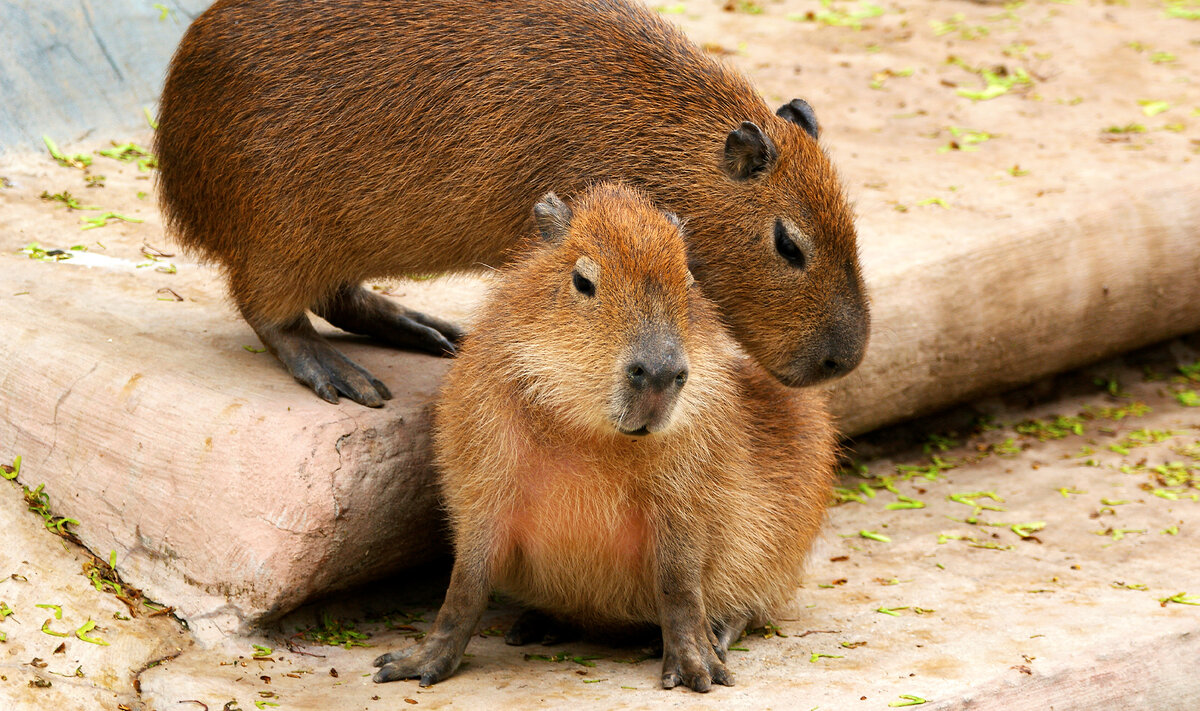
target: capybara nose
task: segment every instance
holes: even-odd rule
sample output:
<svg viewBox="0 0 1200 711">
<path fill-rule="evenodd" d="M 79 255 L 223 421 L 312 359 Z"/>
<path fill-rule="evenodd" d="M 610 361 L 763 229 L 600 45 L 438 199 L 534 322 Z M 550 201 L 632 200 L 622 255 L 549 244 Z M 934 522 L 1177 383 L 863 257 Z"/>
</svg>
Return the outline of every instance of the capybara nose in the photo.
<svg viewBox="0 0 1200 711">
<path fill-rule="evenodd" d="M 688 369 L 686 363 L 677 353 L 669 353 L 662 361 L 652 364 L 644 360 L 638 360 L 628 365 L 626 369 L 626 375 L 630 384 L 634 390 L 641 391 L 652 390 L 661 392 L 680 389 L 686 382 L 688 377 Z"/>
<path fill-rule="evenodd" d="M 811 385 L 839 378 L 854 370 L 860 363 L 864 355 L 866 338 L 852 329 L 846 329 L 829 338 L 815 358 L 811 358 L 804 374 L 800 378 L 803 382 L 798 384 Z"/>
<path fill-rule="evenodd" d="M 822 361 L 820 365 L 821 373 L 819 377 L 822 380 L 828 380 L 836 378 L 847 373 L 855 367 L 855 363 L 851 363 L 849 359 L 834 357 L 828 357 Z"/>
</svg>

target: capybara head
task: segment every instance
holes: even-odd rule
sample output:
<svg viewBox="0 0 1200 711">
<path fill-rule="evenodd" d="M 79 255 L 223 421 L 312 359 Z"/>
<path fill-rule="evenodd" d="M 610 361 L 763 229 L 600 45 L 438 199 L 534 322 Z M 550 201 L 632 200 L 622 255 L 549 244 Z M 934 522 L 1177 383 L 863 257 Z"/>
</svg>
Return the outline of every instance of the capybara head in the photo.
<svg viewBox="0 0 1200 711">
<path fill-rule="evenodd" d="M 550 192 L 533 209 L 542 244 L 513 270 L 499 299 L 506 299 L 509 316 L 504 322 L 521 322 L 506 338 L 517 354 L 517 375 L 536 399 L 556 410 L 565 419 L 602 432 L 649 436 L 670 427 L 690 386 L 692 339 L 703 337 L 690 327 L 699 312 L 711 309 L 694 288 L 679 219 L 654 207 L 643 194 L 621 184 L 602 183 L 579 196 L 570 207 Z"/>
<path fill-rule="evenodd" d="M 691 235 L 694 251 L 693 271 L 707 295 L 722 306 L 722 315 L 738 341 L 782 383 L 793 386 L 810 385 L 846 374 L 861 362 L 869 334 L 869 306 L 861 278 L 852 213 L 830 162 L 817 143 L 818 124 L 809 104 L 796 98 L 760 125 L 747 121 L 730 129 L 716 167 L 723 174 L 694 216 L 708 224 Z"/>
</svg>

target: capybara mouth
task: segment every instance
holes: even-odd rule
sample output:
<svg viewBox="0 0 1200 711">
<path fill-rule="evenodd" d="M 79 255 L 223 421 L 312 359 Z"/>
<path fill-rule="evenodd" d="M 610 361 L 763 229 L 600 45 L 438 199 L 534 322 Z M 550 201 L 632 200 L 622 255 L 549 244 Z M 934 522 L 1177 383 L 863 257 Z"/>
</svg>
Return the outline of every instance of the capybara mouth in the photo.
<svg viewBox="0 0 1200 711">
<path fill-rule="evenodd" d="M 774 368 L 767 368 L 768 372 L 782 384 L 793 388 L 808 387 L 837 380 L 843 377 L 856 368 L 859 359 L 854 360 L 851 364 L 844 364 L 829 358 L 815 363 L 804 361 L 794 362 L 790 367 L 782 371 Z"/>
<path fill-rule="evenodd" d="M 628 431 L 630 430 L 618 429 L 621 433 L 628 436 L 639 437 L 651 434 L 647 426 L 644 425 L 636 430 Z"/>
<path fill-rule="evenodd" d="M 813 385 L 823 381 L 824 379 L 809 372 L 799 373 L 792 371 L 781 371 L 774 368 L 767 368 L 768 372 L 779 382 L 785 386 L 793 388 L 805 387 Z"/>
</svg>

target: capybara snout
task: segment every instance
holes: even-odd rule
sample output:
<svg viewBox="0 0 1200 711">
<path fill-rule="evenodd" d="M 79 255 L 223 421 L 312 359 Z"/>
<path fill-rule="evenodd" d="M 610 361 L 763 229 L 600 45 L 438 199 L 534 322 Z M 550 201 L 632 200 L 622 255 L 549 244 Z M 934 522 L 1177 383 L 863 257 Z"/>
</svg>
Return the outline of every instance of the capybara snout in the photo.
<svg viewBox="0 0 1200 711">
<path fill-rule="evenodd" d="M 629 356 L 624 360 L 616 404 L 619 409 L 614 424 L 625 434 L 641 435 L 659 432 L 669 425 L 677 398 L 687 381 L 688 373 L 688 359 L 678 336 L 655 329 L 634 338 Z"/>
<path fill-rule="evenodd" d="M 869 334 L 869 319 L 866 307 L 861 298 L 834 297 L 830 301 L 829 312 L 820 323 L 818 336 L 814 338 L 812 344 L 797 352 L 785 376 L 776 375 L 783 383 L 793 386 L 805 386 L 841 377 L 856 368 L 864 356 Z"/>
</svg>

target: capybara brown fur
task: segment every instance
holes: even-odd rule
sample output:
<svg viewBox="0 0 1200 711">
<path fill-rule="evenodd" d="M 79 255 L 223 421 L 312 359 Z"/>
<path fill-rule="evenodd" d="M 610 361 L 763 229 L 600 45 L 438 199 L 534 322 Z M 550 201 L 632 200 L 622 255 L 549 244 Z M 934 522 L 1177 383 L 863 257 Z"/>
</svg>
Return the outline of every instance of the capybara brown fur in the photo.
<svg viewBox="0 0 1200 711">
<path fill-rule="evenodd" d="M 471 271 L 505 264 L 530 225 L 528 206 L 551 189 L 568 198 L 594 180 L 621 180 L 639 187 L 686 221 L 694 275 L 737 340 L 766 370 L 788 386 L 808 385 L 846 373 L 859 363 L 868 337 L 868 306 L 860 275 L 853 218 L 832 165 L 817 141 L 818 123 L 809 105 L 798 98 L 772 112 L 743 75 L 710 57 L 654 12 L 634 0 L 219 0 L 192 23 L 173 58 L 162 95 L 156 140 L 162 213 L 181 245 L 225 267 L 233 300 L 263 341 L 298 379 L 332 402 L 341 394 L 374 407 L 390 396 L 385 385 L 339 353 L 312 328 L 306 308 L 344 330 L 435 353 L 450 353 L 461 334 L 455 325 L 409 310 L 360 286 L 367 279 Z"/>
<path fill-rule="evenodd" d="M 452 527 L 456 557 L 445 602 L 426 638 L 411 648 L 378 657 L 375 681 L 417 677 L 423 687 L 453 674 L 494 589 L 543 615 L 584 629 L 627 630 L 644 624 L 661 626 L 664 652 L 662 684 L 707 691 L 712 683 L 733 684 L 723 657 L 750 619 L 766 619 L 795 593 L 805 556 L 822 522 L 833 479 L 836 437 L 819 390 L 786 388 L 742 352 L 721 324 L 716 308 L 691 281 L 680 224 L 631 188 L 605 183 L 578 197 L 569 208 L 550 194 L 536 208 L 545 242 L 503 273 L 447 376 L 436 412 L 434 441 L 443 500 Z"/>
</svg>

